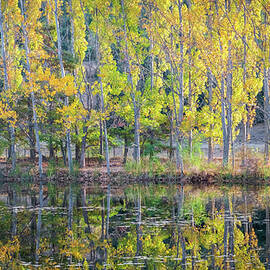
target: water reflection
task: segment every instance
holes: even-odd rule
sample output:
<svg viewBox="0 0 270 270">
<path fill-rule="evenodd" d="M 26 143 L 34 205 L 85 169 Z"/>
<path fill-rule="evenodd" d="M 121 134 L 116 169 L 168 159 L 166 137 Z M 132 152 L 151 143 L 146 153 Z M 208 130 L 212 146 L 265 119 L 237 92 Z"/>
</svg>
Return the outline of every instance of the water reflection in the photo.
<svg viewBox="0 0 270 270">
<path fill-rule="evenodd" d="M 80 186 L 74 183 L 64 187 L 40 183 L 39 185 L 13 184 L 0 186 L 0 269 L 20 269 L 24 265 L 28 269 L 51 269 L 57 267 L 63 269 L 270 269 L 270 229 L 268 188 L 253 190 L 240 187 L 224 187 L 164 186 L 157 185 L 147 186 L 131 186 L 123 188 L 109 186 L 105 188 Z"/>
</svg>

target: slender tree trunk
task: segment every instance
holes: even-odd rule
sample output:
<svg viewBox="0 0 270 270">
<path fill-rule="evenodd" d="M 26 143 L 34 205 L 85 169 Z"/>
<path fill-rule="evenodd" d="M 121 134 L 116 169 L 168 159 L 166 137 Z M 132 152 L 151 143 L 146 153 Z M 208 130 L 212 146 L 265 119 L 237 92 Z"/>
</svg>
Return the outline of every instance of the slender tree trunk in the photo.
<svg viewBox="0 0 270 270">
<path fill-rule="evenodd" d="M 264 68 L 264 110 L 264 125 L 265 127 L 264 132 L 265 132 L 264 136 L 265 146 L 264 151 L 265 159 L 265 163 L 268 164 L 269 158 L 269 145 L 270 139 L 269 141 L 270 121 L 270 113 L 269 106 L 270 108 L 269 101 L 269 77 L 270 69 L 265 67 Z"/>
<path fill-rule="evenodd" d="M 28 126 L 29 130 L 28 134 L 29 138 L 30 154 L 30 159 L 34 162 L 36 157 L 35 136 L 34 126 L 33 122 L 32 105 L 31 98 L 28 98 Z"/>
<path fill-rule="evenodd" d="M 173 130 L 173 113 L 170 111 L 169 119 L 170 123 L 170 138 L 169 142 L 170 146 L 169 151 L 169 155 L 170 161 L 172 161 L 174 152 L 173 151 L 173 139 L 174 141 L 173 136 L 174 136 L 173 133 L 174 133 Z"/>
<path fill-rule="evenodd" d="M 221 102 L 222 110 L 221 114 L 222 118 L 222 123 L 223 141 L 223 166 L 227 166 L 228 165 L 229 153 L 229 146 L 227 138 L 228 137 L 227 130 L 226 118 L 225 109 L 225 103 L 224 78 L 224 74 L 222 74 L 221 85 Z"/>
<path fill-rule="evenodd" d="M 60 65 L 62 79 L 63 78 L 65 77 L 65 72 L 62 57 L 62 42 L 60 32 L 60 28 L 58 18 L 58 3 L 57 5 L 58 0 L 55 0 L 55 12 L 54 10 L 55 16 L 55 20 L 57 33 L 58 51 L 58 57 Z M 67 149 L 68 157 L 68 161 L 69 173 L 71 174 L 73 171 L 72 152 L 71 149 L 71 140 L 70 131 L 68 128 L 66 132 Z M 69 102 L 67 95 L 65 98 L 65 106 L 68 106 Z"/>
<path fill-rule="evenodd" d="M 173 81 L 174 71 L 173 66 L 171 61 L 170 60 L 171 72 L 171 85 L 173 100 L 174 107 L 175 121 L 176 122 L 175 133 L 173 137 L 173 144 L 175 145 L 176 149 L 176 166 L 178 171 L 180 167 L 180 173 L 183 174 L 183 170 L 181 170 L 181 164 L 182 164 L 181 160 L 182 160 L 179 149 L 177 137 L 178 139 L 179 135 L 178 122 L 178 117 L 176 109 L 176 104 L 174 92 L 174 85 Z M 171 46 L 173 45 L 171 42 Z M 173 122 L 172 125 L 173 127 Z"/>
<path fill-rule="evenodd" d="M 184 104 L 184 86 L 183 82 L 184 70 L 184 56 L 183 27 L 183 23 L 182 10 L 183 2 L 180 2 L 180 0 L 178 0 L 178 4 L 179 22 L 180 30 L 179 34 L 180 44 L 180 57 L 179 72 L 178 77 L 179 85 L 178 94 L 179 100 L 179 104 L 177 132 L 178 142 L 179 146 L 183 145 L 182 144 L 182 135 L 180 131 L 180 127 L 182 123 L 183 118 Z M 180 162 L 180 172 L 182 176 L 183 174 L 183 161 L 181 156 L 179 152 Z"/>
<path fill-rule="evenodd" d="M 150 88 L 152 92 L 154 85 L 154 58 L 153 51 L 154 45 L 154 41 L 152 33 L 149 35 L 151 35 L 149 39 L 150 39 Z M 152 24 L 152 18 L 153 20 L 152 11 L 152 7 L 150 3 L 150 16 L 151 24 Z M 152 29 L 152 25 L 151 25 L 151 29 Z"/>
<path fill-rule="evenodd" d="M 230 141 L 232 146 L 233 145 L 232 130 L 232 86 L 232 65 L 231 46 L 231 42 L 229 39 L 228 44 L 228 61 L 227 80 L 226 78 L 227 84 L 227 92 L 226 96 L 227 102 L 227 132 L 226 145 L 228 146 L 228 150 L 229 152 L 230 145 Z M 231 148 L 232 150 L 232 160 L 234 160 L 233 154 L 233 148 Z"/>
<path fill-rule="evenodd" d="M 110 169 L 109 152 L 109 148 L 107 132 L 106 120 L 105 119 L 101 122 L 103 123 L 103 127 L 105 143 L 105 154 L 106 160 L 107 174 L 110 175 Z M 105 116 L 105 112 L 104 97 L 104 93 L 102 81 L 100 77 L 101 76 L 98 76 L 98 80 L 100 85 L 100 96 L 101 106 L 101 110 L 103 117 Z M 99 42 L 98 29 L 97 27 L 96 34 L 96 49 L 97 61 L 98 71 L 99 73 L 100 63 L 100 57 Z"/>
<path fill-rule="evenodd" d="M 242 160 L 241 162 L 243 167 L 247 166 L 246 165 L 246 161 L 247 145 L 247 120 L 248 119 L 243 119 L 243 128 L 242 147 Z M 244 49 L 243 56 L 243 91 L 246 95 L 246 80 L 247 72 L 246 68 L 247 60 L 247 52 L 246 35 L 244 31 L 243 42 Z M 244 11 L 244 30 L 246 27 L 246 21 L 247 23 L 246 16 L 246 11 L 245 4 L 243 5 Z M 246 107 L 247 113 L 247 118 L 248 118 L 249 111 L 248 108 L 249 105 L 247 103 Z"/>
<path fill-rule="evenodd" d="M 55 157 L 53 145 L 52 141 L 52 137 L 50 134 L 49 141 L 49 159 L 54 159 Z"/>
<path fill-rule="evenodd" d="M 232 131 L 232 127 L 230 131 L 231 131 L 230 137 L 231 139 L 231 160 L 232 168 L 234 171 L 235 165 L 235 158 L 234 143 Z"/>
<path fill-rule="evenodd" d="M 99 124 L 99 153 L 102 157 L 103 153 L 103 126 L 102 122 L 103 123 L 102 119 L 100 119 Z"/>
<path fill-rule="evenodd" d="M 134 115 L 134 152 L 133 156 L 135 161 L 138 163 L 140 162 L 140 106 L 135 96 L 134 90 L 133 80 L 130 67 L 130 64 L 128 51 L 127 34 L 126 17 L 124 5 L 124 0 L 121 0 L 122 16 L 123 16 L 124 24 L 124 32 L 125 48 L 124 52 L 125 56 L 125 66 L 126 72 L 128 76 L 128 82 L 130 83 L 131 89 L 131 96 L 133 105 Z"/>
<path fill-rule="evenodd" d="M 36 103 L 35 96 L 33 91 L 31 91 L 32 110 L 33 112 L 34 127 L 36 140 L 36 144 L 38 153 L 38 160 L 39 174 L 41 178 L 43 174 L 42 157 L 41 148 L 40 144 L 39 129 L 37 121 L 36 107 Z M 29 49 L 29 45 L 27 33 L 25 25 L 25 14 L 23 0 L 20 0 L 22 16 L 24 17 L 24 22 L 22 23 L 22 27 L 24 38 L 24 43 L 26 59 L 27 69 L 29 75 L 30 77 L 31 72 L 29 56 L 30 51 Z M 32 88 L 31 78 L 29 78 L 30 84 L 31 84 L 30 87 Z"/>
<path fill-rule="evenodd" d="M 86 167 L 85 166 L 85 159 L 86 145 L 87 133 L 88 127 L 84 126 L 83 129 L 83 134 L 85 134 L 82 138 L 81 148 L 80 157 L 80 168 Z"/>
<path fill-rule="evenodd" d="M 67 165 L 66 160 L 66 143 L 64 146 L 62 139 L 60 145 L 60 146 L 62 154 L 63 162 L 64 162 L 64 166 L 66 166 Z"/>
<path fill-rule="evenodd" d="M 8 75 L 6 59 L 5 40 L 4 31 L 3 27 L 4 17 L 2 11 L 2 1 L 0 0 L 0 21 L 1 41 L 1 48 L 3 61 L 4 77 L 4 88 L 6 93 L 9 89 L 8 79 Z M 10 146 L 11 154 L 12 166 L 12 170 L 15 170 L 16 165 L 16 161 L 15 142 L 15 131 L 13 123 L 10 120 L 9 122 L 9 131 L 11 144 Z M 9 106 L 11 106 L 10 103 Z"/>
<path fill-rule="evenodd" d="M 209 98 L 208 96 L 209 102 L 209 108 L 211 115 L 213 112 L 212 104 L 213 92 L 213 82 L 212 73 L 209 67 L 208 69 L 208 77 L 209 85 L 208 92 Z M 208 139 L 208 162 L 212 162 L 213 160 L 213 146 L 212 135 L 210 135 L 210 137 Z M 212 133 L 213 125 L 211 122 L 210 127 L 210 133 Z"/>
<path fill-rule="evenodd" d="M 123 164 L 126 164 L 128 152 L 128 140 L 126 135 L 125 134 L 124 141 L 124 153 Z"/>
<path fill-rule="evenodd" d="M 77 140 L 79 139 L 76 139 L 75 146 L 75 159 L 78 165 L 80 161 L 80 154 L 81 146 L 79 141 Z M 75 129 L 75 133 L 77 137 L 79 133 L 78 131 L 78 127 L 76 125 Z"/>
<path fill-rule="evenodd" d="M 105 142 L 105 152 L 106 160 L 107 174 L 110 175 L 110 168 L 109 153 L 109 149 L 108 138 L 107 133 L 106 120 L 103 121 L 103 126 Z M 103 87 L 101 79 L 99 83 L 100 83 L 101 95 L 102 112 L 104 115 L 105 111 L 104 104 Z"/>
<path fill-rule="evenodd" d="M 191 29 L 190 20 L 189 22 L 189 30 L 188 34 L 189 42 L 188 62 L 189 69 L 188 78 L 188 83 L 189 93 L 188 97 L 189 107 L 190 112 L 192 112 L 192 108 L 193 104 L 192 99 L 193 92 L 192 91 L 192 85 L 191 68 L 192 64 L 191 51 L 192 47 L 191 38 Z M 191 119 L 190 121 L 190 128 L 188 142 L 189 147 L 189 151 L 190 157 L 192 157 L 193 149 L 193 129 Z"/>
</svg>

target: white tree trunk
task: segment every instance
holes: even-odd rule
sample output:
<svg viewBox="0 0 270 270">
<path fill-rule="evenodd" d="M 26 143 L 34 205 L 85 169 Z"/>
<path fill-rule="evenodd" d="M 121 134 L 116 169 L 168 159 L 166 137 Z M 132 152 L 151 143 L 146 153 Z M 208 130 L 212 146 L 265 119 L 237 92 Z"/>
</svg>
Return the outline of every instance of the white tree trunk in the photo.
<svg viewBox="0 0 270 270">
<path fill-rule="evenodd" d="M 178 78 L 179 82 L 178 96 L 179 98 L 179 106 L 177 126 L 178 144 L 178 149 L 181 145 L 182 143 L 182 135 L 180 131 L 180 127 L 182 123 L 183 119 L 184 103 L 184 87 L 183 83 L 184 69 L 184 56 L 183 35 L 183 23 L 182 10 L 183 2 L 180 2 L 180 0 L 178 0 L 178 6 L 179 20 L 180 30 L 179 34 L 180 42 L 180 61 Z M 180 169 L 180 174 L 183 175 L 183 160 L 180 152 L 179 154 L 180 162 L 180 166 L 179 171 Z"/>
<path fill-rule="evenodd" d="M 269 158 L 269 117 L 270 110 L 269 109 L 270 105 L 269 104 L 269 77 L 270 69 L 265 67 L 264 68 L 264 109 L 264 122 L 265 128 L 264 132 L 265 132 L 264 136 L 265 146 L 264 152 L 265 156 L 265 163 L 268 164 Z"/>
<path fill-rule="evenodd" d="M 57 33 L 58 51 L 58 57 L 60 65 L 62 79 L 63 78 L 65 77 L 65 73 L 62 56 L 62 42 L 60 32 L 60 28 L 58 18 L 58 9 L 57 0 L 55 0 L 55 20 Z M 70 132 L 69 128 L 66 132 L 67 149 L 68 155 L 68 161 L 69 173 L 71 174 L 73 171 L 72 152 L 71 149 L 71 139 Z M 68 97 L 65 97 L 65 105 L 68 106 L 69 102 Z"/>
<path fill-rule="evenodd" d="M 3 62 L 4 76 L 4 88 L 6 92 L 9 90 L 8 78 L 7 67 L 6 58 L 5 43 L 5 39 L 3 26 L 4 18 L 2 11 L 2 5 L 1 0 L 0 1 L 0 21 L 1 41 L 1 46 Z M 9 125 L 11 144 L 11 154 L 12 166 L 12 170 L 14 170 L 16 166 L 16 161 L 15 142 L 15 131 L 14 127 L 10 121 L 9 120 Z"/>
<path fill-rule="evenodd" d="M 124 24 L 124 29 L 125 49 L 124 51 L 125 57 L 126 72 L 128 76 L 128 80 L 131 86 L 131 92 L 132 90 L 131 96 L 133 105 L 134 115 L 134 159 L 138 164 L 140 161 L 140 106 L 135 96 L 134 89 L 133 80 L 130 68 L 129 56 L 128 51 L 127 35 L 126 16 L 124 6 L 124 0 L 121 0 L 122 16 L 123 16 Z"/>
<path fill-rule="evenodd" d="M 42 155 L 41 151 L 39 133 L 39 129 L 37 121 L 36 106 L 35 96 L 33 91 L 31 91 L 32 110 L 33 112 L 34 127 L 36 140 L 36 145 L 38 153 L 38 160 L 39 174 L 41 178 L 43 174 L 42 159 Z M 25 41 L 24 42 L 26 58 L 27 70 L 30 77 L 31 72 L 29 56 L 30 51 L 29 50 L 29 45 L 27 33 L 25 25 L 25 23 L 22 23 L 22 28 Z M 20 0 L 21 5 L 21 9 L 22 15 L 24 18 L 25 21 L 25 16 L 24 5 L 22 0 Z M 28 79 L 31 80 L 31 78 Z"/>
</svg>

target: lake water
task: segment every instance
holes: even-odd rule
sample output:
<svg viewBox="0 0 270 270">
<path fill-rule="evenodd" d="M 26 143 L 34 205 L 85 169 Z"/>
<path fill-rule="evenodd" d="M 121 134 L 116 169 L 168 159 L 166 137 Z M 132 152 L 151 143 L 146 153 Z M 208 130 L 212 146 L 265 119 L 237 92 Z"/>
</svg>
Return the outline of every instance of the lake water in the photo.
<svg viewBox="0 0 270 270">
<path fill-rule="evenodd" d="M 24 184 L 0 184 L 0 269 L 154 269 L 270 269 L 270 230 L 269 209 L 270 203 L 268 187 L 255 188 L 235 186 L 227 187 L 208 187 L 161 185 L 115 187 L 83 186 L 74 183 L 64 187 L 58 187 L 53 184 Z"/>
</svg>

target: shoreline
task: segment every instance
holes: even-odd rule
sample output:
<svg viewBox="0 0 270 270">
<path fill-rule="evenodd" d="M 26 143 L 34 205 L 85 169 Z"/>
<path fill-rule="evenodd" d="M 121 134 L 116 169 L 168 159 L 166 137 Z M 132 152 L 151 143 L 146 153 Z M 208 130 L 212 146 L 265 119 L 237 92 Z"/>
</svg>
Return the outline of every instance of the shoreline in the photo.
<svg viewBox="0 0 270 270">
<path fill-rule="evenodd" d="M 70 176 L 67 171 L 63 170 L 51 177 L 45 176 L 41 179 L 38 175 L 23 177 L 3 175 L 0 176 L 0 183 L 6 183 L 26 181 L 29 182 L 37 183 L 41 181 L 45 183 L 65 184 L 74 183 L 84 184 L 105 185 L 111 184 L 117 186 L 123 185 L 142 184 L 178 184 L 183 185 L 187 184 L 192 185 L 222 185 L 226 184 L 233 185 L 251 185 L 258 186 L 270 184 L 270 177 L 264 177 L 263 175 L 255 174 L 234 174 L 212 173 L 203 172 L 197 173 L 193 173 L 182 176 L 173 174 L 169 175 L 157 175 L 151 176 L 147 174 L 134 175 L 125 171 L 117 172 L 112 172 L 109 177 L 106 173 L 102 172 L 84 171 L 80 172 L 76 175 Z"/>
</svg>

